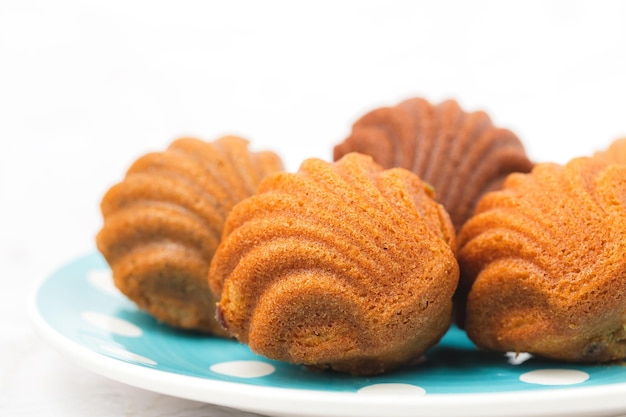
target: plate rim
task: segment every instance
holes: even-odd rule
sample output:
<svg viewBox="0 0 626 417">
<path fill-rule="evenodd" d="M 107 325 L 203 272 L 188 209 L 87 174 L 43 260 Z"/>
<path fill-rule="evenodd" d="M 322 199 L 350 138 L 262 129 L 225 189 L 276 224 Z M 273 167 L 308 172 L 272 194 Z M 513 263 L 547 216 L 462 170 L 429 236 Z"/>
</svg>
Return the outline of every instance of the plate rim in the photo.
<svg viewBox="0 0 626 417">
<path fill-rule="evenodd" d="M 411 396 L 388 394 L 365 395 L 354 392 L 337 392 L 251 385 L 240 382 L 223 381 L 186 375 L 145 367 L 104 355 L 66 337 L 53 327 L 40 313 L 37 302 L 41 287 L 65 267 L 93 255 L 93 252 L 73 259 L 35 283 L 27 298 L 27 312 L 32 326 L 38 335 L 58 352 L 78 365 L 104 377 L 135 387 L 180 398 L 222 406 L 249 412 L 277 416 L 296 416 L 375 417 L 389 414 L 392 403 L 394 415 L 401 417 L 458 416 L 461 409 L 464 417 L 478 417 L 503 416 L 503 409 L 507 410 L 509 417 L 554 416 L 582 416 L 626 412 L 626 382 L 587 387 L 568 387 L 545 390 L 450 394 L 434 393 L 423 396 Z M 452 403 L 455 407 L 443 407 Z M 247 400 L 243 405 L 242 395 Z"/>
</svg>

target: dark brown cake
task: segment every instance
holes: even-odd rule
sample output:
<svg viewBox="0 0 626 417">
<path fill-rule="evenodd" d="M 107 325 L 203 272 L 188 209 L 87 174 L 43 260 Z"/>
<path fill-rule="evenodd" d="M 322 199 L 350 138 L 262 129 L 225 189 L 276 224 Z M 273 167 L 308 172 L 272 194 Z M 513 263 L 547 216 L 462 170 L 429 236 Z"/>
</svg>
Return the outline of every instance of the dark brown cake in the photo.
<svg viewBox="0 0 626 417">
<path fill-rule="evenodd" d="M 382 107 L 369 112 L 354 123 L 350 136 L 334 148 L 334 159 L 338 160 L 348 152 L 359 152 L 373 156 L 374 160 L 385 168 L 398 167 L 406 168 L 434 187 L 436 198 L 448 211 L 457 231 L 472 213 L 478 199 L 485 193 L 499 188 L 507 174 L 514 172 L 529 172 L 532 166 L 519 139 L 511 131 L 494 126 L 486 112 L 465 113 L 455 101 L 450 99 L 434 106 L 422 98 L 412 98 L 392 107 Z"/>
</svg>

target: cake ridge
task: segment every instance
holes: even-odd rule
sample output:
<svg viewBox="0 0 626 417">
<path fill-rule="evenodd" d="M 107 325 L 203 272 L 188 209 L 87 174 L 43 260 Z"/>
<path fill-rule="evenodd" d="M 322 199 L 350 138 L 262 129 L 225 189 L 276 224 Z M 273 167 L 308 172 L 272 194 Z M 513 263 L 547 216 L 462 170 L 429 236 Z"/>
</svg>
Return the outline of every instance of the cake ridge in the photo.
<svg viewBox="0 0 626 417">
<path fill-rule="evenodd" d="M 226 214 L 234 201 L 240 198 L 232 192 L 234 188 L 217 179 L 223 176 L 227 176 L 228 172 L 224 173 L 217 170 L 216 166 L 224 165 L 223 158 L 216 157 L 214 149 L 209 142 L 205 142 L 199 139 L 186 137 L 177 139 L 168 146 L 166 150 L 159 153 L 161 163 L 153 167 L 153 171 L 168 173 L 197 185 L 211 194 L 215 195 L 216 204 Z M 135 165 L 151 154 L 149 154 L 136 161 L 128 171 L 132 172 Z"/>
<path fill-rule="evenodd" d="M 404 125 L 402 115 L 395 109 L 391 107 L 382 107 L 369 112 L 355 122 L 353 129 L 357 137 L 360 132 L 365 132 L 371 129 L 378 130 L 382 139 L 387 143 L 387 147 L 391 152 L 387 161 L 375 161 L 380 164 L 394 166 L 404 163 L 409 157 L 407 149 L 403 149 L 403 144 L 408 142 L 405 137 L 411 134 L 410 130 Z M 354 149 L 354 151 L 361 151 L 368 154 L 367 147 L 363 149 Z M 388 120 L 388 123 L 381 123 L 380 120 Z M 352 151 L 348 149 L 345 153 Z"/>
<path fill-rule="evenodd" d="M 484 195 L 488 192 L 496 189 L 500 189 L 506 178 L 510 173 L 511 167 L 518 168 L 517 163 L 520 162 L 520 170 L 527 162 L 526 157 L 519 157 L 519 152 L 515 149 L 503 145 L 499 145 L 489 149 L 488 153 L 483 154 L 483 163 L 470 173 L 468 179 L 475 184 L 478 195 Z M 466 193 L 465 195 L 452 194 L 454 198 L 460 202 L 460 206 L 466 209 L 460 211 L 464 217 L 470 218 L 472 212 L 470 209 L 471 203 L 475 197 Z M 509 163 L 506 167 L 492 162 L 504 159 Z"/>
<path fill-rule="evenodd" d="M 305 240 L 300 245 L 308 244 L 310 242 L 324 243 L 329 253 L 335 252 L 338 246 L 347 250 L 353 249 L 352 253 L 346 259 L 350 260 L 349 264 L 361 271 L 370 271 L 374 273 L 381 273 L 380 266 L 369 258 L 354 260 L 355 254 L 354 250 L 359 249 L 363 252 L 371 255 L 375 253 L 376 246 L 364 247 L 350 246 L 347 242 L 347 235 L 341 235 L 334 233 L 329 236 L 328 229 L 315 228 L 315 220 L 298 218 L 298 227 L 285 227 L 283 223 L 276 224 L 281 218 L 275 217 L 271 219 L 251 220 L 233 232 L 233 237 L 238 243 L 236 251 L 237 256 L 233 253 L 234 249 L 225 246 L 221 250 L 229 260 L 224 264 L 212 266 L 212 274 L 218 274 L 217 268 L 235 271 L 245 257 L 258 258 L 249 254 L 259 245 L 259 235 L 265 236 L 264 245 L 269 249 L 278 241 L 299 238 Z M 214 292 L 221 295 L 221 285 L 213 285 Z M 263 224 L 272 223 L 274 227 L 268 230 Z M 256 262 L 249 267 L 255 269 Z M 281 259 L 277 259 L 281 263 L 286 262 Z M 232 271 L 230 275 L 237 275 Z M 304 235 L 300 234 L 305 231 Z"/>
<path fill-rule="evenodd" d="M 236 322 L 241 330 L 234 335 L 243 342 L 247 343 L 246 333 L 251 319 L 254 315 L 259 300 L 265 297 L 268 291 L 276 282 L 286 280 L 294 274 L 307 273 L 317 277 L 325 274 L 332 269 L 334 285 L 340 285 L 345 288 L 351 288 L 351 293 L 357 295 L 371 291 L 375 288 L 370 286 L 374 281 L 370 280 L 366 282 L 355 278 L 363 275 L 363 269 L 351 270 L 338 269 L 335 259 L 343 255 L 330 245 L 312 241 L 301 241 L 293 236 L 274 239 L 265 243 L 264 248 L 252 247 L 242 259 L 229 273 L 229 285 L 224 287 L 221 295 L 220 304 L 224 305 L 235 300 L 243 312 L 238 315 L 231 315 L 230 320 Z M 245 301 L 232 289 L 252 272 L 261 279 L 246 283 L 246 293 Z M 312 256 L 309 260 L 295 259 L 288 256 L 293 250 L 294 244 L 298 244 L 298 253 Z M 258 269 L 258 263 L 266 263 L 271 265 L 260 273 Z M 321 251 L 326 254 L 316 256 L 312 255 Z M 311 264 L 312 260 L 317 264 L 314 268 Z M 259 259 L 254 263 L 251 258 Z"/>
<path fill-rule="evenodd" d="M 242 184 L 239 170 L 233 166 L 233 162 L 229 155 L 228 148 L 233 151 L 240 146 L 245 146 L 249 142 L 244 139 L 232 136 L 224 136 L 212 142 L 205 142 L 196 138 L 186 137 L 175 140 L 169 147 L 167 151 L 179 152 L 187 157 L 200 163 L 215 184 L 221 187 L 230 196 L 226 201 L 231 207 L 235 202 L 243 199 L 250 195 L 250 191 L 247 190 L 247 186 Z M 220 147 L 218 144 L 222 142 L 228 142 L 227 147 Z"/>
<path fill-rule="evenodd" d="M 401 165 L 396 163 L 394 166 L 400 166 L 409 169 L 415 173 L 422 173 L 424 164 L 430 153 L 430 148 L 432 141 L 428 139 L 433 136 L 434 127 L 432 121 L 434 109 L 427 101 L 418 97 L 405 100 L 398 104 L 397 108 L 403 109 L 407 111 L 414 130 L 413 141 L 407 141 L 406 147 L 412 148 L 412 155 L 407 165 Z M 424 149 L 426 144 L 428 144 L 428 148 Z M 347 141 L 351 141 L 348 137 Z"/>
<path fill-rule="evenodd" d="M 493 127 L 491 120 L 485 112 L 477 111 L 466 115 L 463 122 L 458 131 L 458 139 L 450 142 L 450 151 L 447 160 L 450 165 L 459 167 L 459 171 L 463 169 L 463 164 L 472 148 L 472 146 L 483 133 L 485 131 Z M 444 206 L 453 204 L 454 200 L 456 187 L 458 187 L 458 183 L 462 178 L 458 175 L 442 175 L 437 184 L 437 188 L 444 190 L 451 190 L 442 196 L 442 203 Z"/>
<path fill-rule="evenodd" d="M 255 193 L 256 189 L 256 184 L 260 181 L 261 177 L 257 171 L 257 165 L 256 156 L 247 151 L 247 143 L 239 137 L 230 136 L 236 141 L 236 145 L 229 144 L 229 147 L 224 147 L 219 139 L 213 145 L 229 163 L 238 177 L 238 183 L 245 185 L 245 194 L 244 198 Z"/>
<path fill-rule="evenodd" d="M 341 219 L 363 235 L 370 235 L 372 240 L 378 240 L 372 234 L 381 228 L 390 233 L 395 233 L 395 224 L 401 221 L 402 215 L 398 213 L 396 209 L 385 197 L 381 191 L 374 186 L 374 176 L 372 172 L 359 172 L 359 165 L 355 165 L 348 159 L 339 167 L 329 166 L 327 162 L 313 158 L 302 164 L 300 176 L 292 176 L 286 173 L 277 175 L 298 182 L 298 186 L 313 193 L 320 191 L 326 195 L 324 203 L 328 203 L 332 196 L 336 196 L 339 205 L 342 201 L 359 201 L 365 198 L 368 204 L 355 205 L 341 208 L 345 216 Z M 374 223 L 369 220 L 375 210 L 387 210 L 390 215 L 378 220 Z M 262 184 L 261 191 L 268 191 Z M 326 209 L 333 209 L 327 205 Z M 311 178 L 307 183 L 306 178 Z M 324 205 L 318 209 L 324 209 Z"/>
<path fill-rule="evenodd" d="M 454 100 L 446 100 L 434 107 L 433 120 L 435 127 L 430 137 L 432 143 L 429 154 L 429 158 L 426 159 L 426 164 L 420 173 L 422 177 L 432 179 L 433 182 L 438 183 L 440 171 L 442 164 L 437 164 L 442 158 L 446 160 L 450 152 L 451 146 L 450 142 L 457 134 L 465 119 L 465 114 Z"/>
<path fill-rule="evenodd" d="M 144 244 L 151 241 L 160 236 L 167 236 L 168 240 L 184 242 L 197 248 L 208 257 L 216 248 L 219 242 L 219 234 L 207 229 L 206 222 L 198 216 L 188 212 L 184 212 L 174 205 L 157 204 L 143 207 L 130 207 L 107 215 L 107 228 L 101 231 L 98 237 L 100 246 L 110 246 L 115 247 L 107 252 L 107 259 L 114 263 L 117 257 L 134 246 Z"/>
<path fill-rule="evenodd" d="M 145 208 L 151 205 L 177 206 L 182 210 L 200 218 L 203 222 L 217 234 L 221 234 L 221 229 L 214 227 L 224 216 L 223 207 L 218 208 L 214 198 L 210 195 L 187 182 L 182 182 L 177 179 L 159 172 L 151 173 L 132 173 L 125 181 L 117 184 L 110 188 L 100 209 L 105 216 L 118 210 L 129 209 L 133 207 L 141 207 Z"/>
<path fill-rule="evenodd" d="M 217 182 L 213 173 L 199 160 L 195 158 L 191 158 L 188 153 L 182 151 L 177 149 L 168 149 L 162 152 L 152 152 L 142 156 L 135 161 L 128 170 L 125 179 L 132 178 L 138 175 L 155 176 L 159 175 L 163 177 L 168 176 L 173 180 L 192 186 L 198 190 L 202 190 L 202 194 L 214 204 L 215 208 L 222 213 L 222 217 L 227 214 L 229 201 L 232 201 L 233 197 L 227 188 Z M 103 199 L 104 204 L 107 199 Z"/>
<path fill-rule="evenodd" d="M 333 209 L 333 205 L 328 203 L 335 198 L 335 205 L 345 201 L 353 201 L 357 195 L 363 197 L 351 190 L 349 175 L 343 177 L 339 171 L 335 173 L 325 169 L 327 163 L 321 160 L 313 159 L 302 165 L 301 175 L 296 176 L 286 173 L 276 175 L 272 177 L 272 184 L 278 184 L 282 187 L 286 186 L 297 187 L 309 193 L 324 193 L 325 197 L 323 202 L 313 201 L 308 203 L 306 214 L 319 216 L 321 212 Z M 393 224 L 386 219 L 372 223 L 369 216 L 364 215 L 371 209 L 368 204 L 364 207 L 360 205 L 352 205 L 342 209 L 344 215 L 341 219 L 345 222 L 339 226 L 351 227 L 360 234 L 369 235 L 377 230 L 381 225 L 387 230 L 394 230 Z M 379 192 L 375 191 L 370 187 L 366 195 L 369 202 L 377 204 L 379 209 L 384 207 L 391 208 Z M 325 175 L 321 177 L 309 174 L 307 170 L 322 167 Z M 274 192 L 262 183 L 259 189 L 261 193 Z M 258 204 L 254 198 L 241 204 L 246 207 Z M 239 211 L 246 211 L 248 208 L 234 208 Z M 279 195 L 279 199 L 289 199 L 290 195 L 283 197 Z M 246 216 L 241 216 L 240 221 L 247 221 Z M 227 224 L 228 233 L 233 226 Z M 285 180 L 288 184 L 281 184 Z"/>
</svg>

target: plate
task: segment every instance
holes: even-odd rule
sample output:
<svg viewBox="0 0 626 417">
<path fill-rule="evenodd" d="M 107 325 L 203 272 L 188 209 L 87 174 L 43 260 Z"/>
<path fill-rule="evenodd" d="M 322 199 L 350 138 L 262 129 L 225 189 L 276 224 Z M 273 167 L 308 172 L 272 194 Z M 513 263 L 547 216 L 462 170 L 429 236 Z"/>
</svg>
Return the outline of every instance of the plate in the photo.
<svg viewBox="0 0 626 417">
<path fill-rule="evenodd" d="M 37 286 L 29 302 L 30 316 L 38 333 L 57 350 L 86 368 L 118 381 L 156 392 L 272 416 L 311 416 L 362 417 L 387 415 L 404 416 L 511 416 L 592 416 L 626 414 L 626 368 L 624 364 L 600 365 L 575 365 L 543 360 L 527 354 L 498 354 L 477 350 L 459 328 L 452 327 L 438 345 L 427 352 L 422 360 L 411 368 L 375 377 L 358 377 L 328 372 L 311 371 L 303 367 L 269 360 L 254 354 L 245 346 L 234 341 L 171 329 L 139 310 L 114 288 L 107 264 L 98 253 L 91 253 L 60 268 Z"/>
</svg>

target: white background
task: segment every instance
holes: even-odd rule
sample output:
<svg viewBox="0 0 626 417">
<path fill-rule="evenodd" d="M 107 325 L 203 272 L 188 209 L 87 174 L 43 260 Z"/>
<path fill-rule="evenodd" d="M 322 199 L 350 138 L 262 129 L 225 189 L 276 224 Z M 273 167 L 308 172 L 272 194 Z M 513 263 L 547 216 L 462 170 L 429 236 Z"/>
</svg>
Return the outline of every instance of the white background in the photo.
<svg viewBox="0 0 626 417">
<path fill-rule="evenodd" d="M 626 132 L 626 2 L 604 1 L 434 1 L 430 2 L 342 1 L 288 2 L 284 1 L 50 1 L 0 0 L 0 415 L 84 416 L 237 415 L 228 411 L 134 389 L 80 369 L 42 343 L 29 326 L 25 308 L 27 294 L 34 284 L 61 264 L 94 249 L 94 237 L 101 224 L 98 204 L 104 192 L 122 177 L 129 164 L 142 153 L 162 149 L 178 136 L 193 135 L 210 141 L 230 132 L 250 139 L 254 150 L 271 149 L 279 153 L 293 172 L 306 157 L 332 158 L 332 146 L 345 138 L 353 121 L 368 110 L 418 95 L 435 102 L 454 97 L 466 111 L 486 110 L 497 125 L 516 131 L 533 160 L 561 162 L 604 148 Z"/>
</svg>

